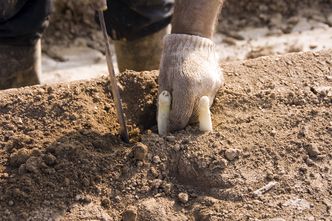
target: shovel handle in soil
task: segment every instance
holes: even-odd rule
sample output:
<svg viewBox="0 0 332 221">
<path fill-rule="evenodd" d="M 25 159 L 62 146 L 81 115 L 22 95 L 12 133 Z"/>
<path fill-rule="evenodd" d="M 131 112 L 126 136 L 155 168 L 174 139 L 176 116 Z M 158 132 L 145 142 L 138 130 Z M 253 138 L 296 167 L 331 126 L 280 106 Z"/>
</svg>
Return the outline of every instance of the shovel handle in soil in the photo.
<svg viewBox="0 0 332 221">
<path fill-rule="evenodd" d="M 102 10 L 98 10 L 99 19 L 100 21 L 101 27 L 105 41 L 106 49 L 106 57 L 108 69 L 110 77 L 110 80 L 113 98 L 115 105 L 116 109 L 116 113 L 120 126 L 120 135 L 123 141 L 128 143 L 129 141 L 129 137 L 123 110 L 119 90 L 117 83 L 117 80 L 115 75 L 114 68 L 112 61 L 112 56 L 110 44 L 110 40 L 107 33 L 105 21 L 104 16 Z"/>
</svg>

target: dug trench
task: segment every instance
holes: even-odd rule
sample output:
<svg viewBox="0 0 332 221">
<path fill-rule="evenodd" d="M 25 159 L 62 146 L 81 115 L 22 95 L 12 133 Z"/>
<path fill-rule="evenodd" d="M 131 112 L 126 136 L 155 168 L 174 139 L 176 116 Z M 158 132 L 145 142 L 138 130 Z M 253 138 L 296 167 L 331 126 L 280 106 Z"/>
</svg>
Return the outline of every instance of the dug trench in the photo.
<svg viewBox="0 0 332 221">
<path fill-rule="evenodd" d="M 0 91 L 0 220 L 205 220 L 331 220 L 332 213 L 332 50 L 318 52 L 297 53 L 222 64 L 226 82 L 217 95 L 212 109 L 214 132 L 200 133 L 196 125 L 189 126 L 184 130 L 165 137 L 158 136 L 155 132 L 155 120 L 157 89 L 157 71 L 139 73 L 128 71 L 119 76 L 124 106 L 132 140 L 130 144 L 122 143 L 117 134 L 117 123 L 108 80 L 103 78 L 66 84 L 46 85 Z"/>
</svg>

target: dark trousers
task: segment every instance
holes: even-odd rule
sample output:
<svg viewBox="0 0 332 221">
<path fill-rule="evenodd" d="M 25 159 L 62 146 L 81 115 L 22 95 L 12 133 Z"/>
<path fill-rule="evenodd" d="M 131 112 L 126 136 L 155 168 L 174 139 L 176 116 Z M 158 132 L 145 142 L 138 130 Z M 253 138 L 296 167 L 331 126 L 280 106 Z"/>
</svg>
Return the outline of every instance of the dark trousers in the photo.
<svg viewBox="0 0 332 221">
<path fill-rule="evenodd" d="M 108 0 L 108 10 L 104 12 L 109 35 L 114 39 L 119 40 L 125 39 L 130 40 L 134 40 L 148 35 L 158 31 L 165 27 L 170 23 L 174 5 L 174 0 Z M 0 0 L 0 43 L 22 45 L 32 44 L 41 37 L 43 31 L 48 25 L 49 17 L 51 10 L 51 0 Z"/>
</svg>

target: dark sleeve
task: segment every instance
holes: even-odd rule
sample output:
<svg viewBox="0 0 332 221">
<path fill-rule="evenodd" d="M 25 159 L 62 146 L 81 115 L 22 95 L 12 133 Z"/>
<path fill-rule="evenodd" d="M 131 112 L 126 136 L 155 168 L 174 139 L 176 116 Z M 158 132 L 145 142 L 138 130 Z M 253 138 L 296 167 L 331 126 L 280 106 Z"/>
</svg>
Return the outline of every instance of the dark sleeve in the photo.
<svg viewBox="0 0 332 221">
<path fill-rule="evenodd" d="M 14 1 L 6 0 L 0 0 L 3 1 L 14 3 L 14 5 L 8 5 L 3 2 L 0 6 L 4 7 L 0 15 L 0 43 L 17 44 L 27 45 L 28 44 L 32 44 L 41 37 L 42 33 L 47 26 L 51 9 L 50 7 L 51 3 L 51 0 L 18 0 Z"/>
<path fill-rule="evenodd" d="M 104 13 L 106 21 L 106 25 L 108 30 L 108 33 L 113 39 L 118 40 L 125 39 L 130 40 L 134 40 L 148 35 L 156 32 L 164 28 L 171 22 L 171 18 L 173 13 L 174 5 L 174 0 L 108 0 L 108 10 Z"/>
</svg>

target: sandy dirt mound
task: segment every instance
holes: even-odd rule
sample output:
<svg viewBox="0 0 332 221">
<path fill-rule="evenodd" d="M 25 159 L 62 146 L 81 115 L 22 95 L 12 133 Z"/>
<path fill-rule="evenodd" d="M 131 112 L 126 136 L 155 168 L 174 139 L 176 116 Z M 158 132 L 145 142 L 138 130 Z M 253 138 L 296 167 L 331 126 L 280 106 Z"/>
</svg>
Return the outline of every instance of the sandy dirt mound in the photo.
<svg viewBox="0 0 332 221">
<path fill-rule="evenodd" d="M 108 80 L 102 79 L 49 86 L 37 86 L 0 92 L 0 215 L 2 220 L 210 220 L 330 220 L 332 216 L 332 153 L 332 50 L 315 53 L 289 54 L 285 56 L 266 57 L 242 62 L 222 64 L 225 74 L 226 84 L 217 95 L 212 111 L 215 132 L 202 134 L 194 124 L 182 131 L 163 138 L 155 134 L 154 119 L 157 88 L 156 80 L 157 72 L 126 72 L 120 76 L 124 104 L 130 127 L 132 143 L 126 145 L 118 138 L 116 120 Z"/>
</svg>

